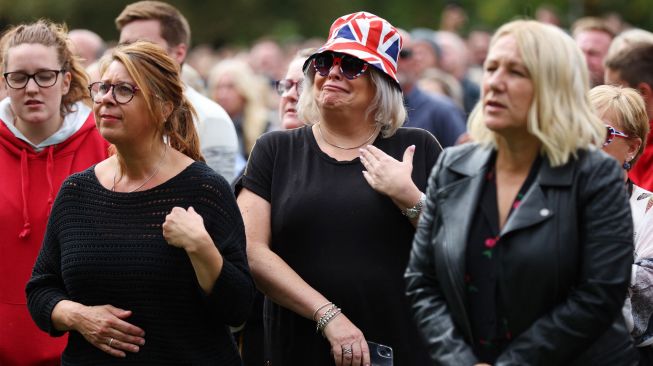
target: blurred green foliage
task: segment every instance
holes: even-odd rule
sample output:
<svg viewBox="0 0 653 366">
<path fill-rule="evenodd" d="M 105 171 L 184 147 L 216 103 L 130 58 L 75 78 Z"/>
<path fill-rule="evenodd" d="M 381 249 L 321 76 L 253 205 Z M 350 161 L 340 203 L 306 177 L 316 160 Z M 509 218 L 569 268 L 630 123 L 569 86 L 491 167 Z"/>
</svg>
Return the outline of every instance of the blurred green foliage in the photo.
<svg viewBox="0 0 653 366">
<path fill-rule="evenodd" d="M 420 0 L 334 0 L 326 1 L 284 0 L 170 0 L 189 20 L 193 33 L 193 44 L 206 43 L 216 46 L 227 44 L 246 45 L 263 36 L 273 37 L 281 41 L 298 37 L 326 37 L 329 25 L 338 16 L 361 10 L 369 11 L 385 18 L 395 25 L 407 29 L 418 27 L 438 28 L 441 9 L 452 1 Z M 625 1 L 603 0 L 459 0 L 455 3 L 462 5 L 467 11 L 470 20 L 465 30 L 480 27 L 492 29 L 515 17 L 533 17 L 536 9 L 545 2 L 557 9 L 563 26 L 567 26 L 575 19 L 584 15 L 601 15 L 612 11 L 620 14 L 626 22 L 649 30 L 653 29 L 653 13 L 650 9 L 650 0 L 631 0 Z M 42 17 L 69 24 L 69 28 L 85 28 L 95 31 L 108 41 L 117 40 L 114 19 L 126 5 L 132 2 L 127 0 L 92 1 L 86 0 L 0 0 L 0 28 L 23 22 L 29 22 Z"/>
</svg>

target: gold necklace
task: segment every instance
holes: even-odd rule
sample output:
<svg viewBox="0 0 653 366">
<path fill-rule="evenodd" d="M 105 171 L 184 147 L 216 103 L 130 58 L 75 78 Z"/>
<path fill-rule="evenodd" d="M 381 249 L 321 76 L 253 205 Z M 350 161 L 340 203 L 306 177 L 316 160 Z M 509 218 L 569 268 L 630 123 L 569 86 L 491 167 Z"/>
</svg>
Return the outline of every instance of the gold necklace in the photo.
<svg viewBox="0 0 653 366">
<path fill-rule="evenodd" d="M 132 193 L 138 190 L 144 186 L 147 183 L 155 176 L 156 176 L 162 166 L 167 152 L 168 146 L 169 145 L 165 144 L 164 152 L 161 159 L 157 165 L 157 166 L 154 172 L 139 185 L 139 186 L 132 190 L 125 193 Z M 117 168 L 114 172 L 113 181 L 113 186 L 111 187 L 111 191 L 115 191 L 117 171 L 118 170 Z"/>
<path fill-rule="evenodd" d="M 378 131 L 378 126 L 377 126 L 369 137 L 361 144 L 357 146 L 351 147 L 345 147 L 334 144 L 327 140 L 323 134 L 321 128 L 321 121 L 316 124 L 321 139 L 329 145 L 339 149 L 346 150 L 351 150 L 359 148 L 369 143 Z"/>
</svg>

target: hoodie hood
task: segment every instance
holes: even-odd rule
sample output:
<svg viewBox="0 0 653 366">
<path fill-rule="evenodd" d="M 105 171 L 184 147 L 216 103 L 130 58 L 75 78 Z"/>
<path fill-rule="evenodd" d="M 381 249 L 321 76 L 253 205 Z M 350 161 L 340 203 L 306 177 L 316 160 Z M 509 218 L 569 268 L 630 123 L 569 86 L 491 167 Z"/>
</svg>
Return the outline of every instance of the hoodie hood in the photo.
<svg viewBox="0 0 653 366">
<path fill-rule="evenodd" d="M 45 172 L 47 192 L 48 213 L 59 186 L 55 187 L 54 177 L 55 165 L 58 156 L 74 154 L 77 149 L 81 146 L 89 132 L 96 128 L 89 107 L 80 102 L 75 103 L 74 112 L 67 114 L 59 130 L 39 144 L 32 144 L 14 125 L 14 117 L 9 105 L 9 97 L 0 102 L 0 147 L 20 161 L 20 169 L 14 173 L 20 175 L 20 189 L 21 201 L 23 224 L 22 230 L 19 234 L 19 239 L 26 239 L 31 233 L 32 227 L 29 214 L 30 178 L 30 164 L 36 160 L 45 160 Z M 63 168 L 69 170 L 70 166 Z"/>
</svg>

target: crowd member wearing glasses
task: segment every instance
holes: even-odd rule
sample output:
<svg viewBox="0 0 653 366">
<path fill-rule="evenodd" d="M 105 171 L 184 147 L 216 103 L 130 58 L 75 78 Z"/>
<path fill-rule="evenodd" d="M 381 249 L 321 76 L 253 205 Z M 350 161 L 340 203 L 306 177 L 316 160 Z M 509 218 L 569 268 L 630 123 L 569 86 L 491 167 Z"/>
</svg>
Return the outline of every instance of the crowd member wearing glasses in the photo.
<svg viewBox="0 0 653 366">
<path fill-rule="evenodd" d="M 635 89 L 603 85 L 593 88 L 588 95 L 600 118 L 607 124 L 608 133 L 603 149 L 620 163 L 625 171 L 623 175 L 629 195 L 634 225 L 635 260 L 632 269 L 631 284 L 624 309 L 624 317 L 640 355 L 640 365 L 653 365 L 653 327 L 650 322 L 653 314 L 651 307 L 653 300 L 653 194 L 633 184 L 628 178 L 627 172 L 636 164 L 644 149 L 647 136 L 649 132 L 649 122 L 644 101 Z"/>
<path fill-rule="evenodd" d="M 626 192 L 623 188 L 623 172 L 614 159 L 598 149 L 605 136 L 605 125 L 593 112 L 587 97 L 589 78 L 582 53 L 571 38 L 557 27 L 536 22 L 519 20 L 505 24 L 493 35 L 482 78 L 482 97 L 469 121 L 470 134 L 475 142 L 444 150 L 429 179 L 426 204 L 416 232 L 409 264 L 406 270 L 407 294 L 411 299 L 414 316 L 435 363 L 443 365 L 634 365 L 637 358 L 621 313 L 633 262 L 633 226 Z"/>
<path fill-rule="evenodd" d="M 307 48 L 299 51 L 289 64 L 285 78 L 276 83 L 277 91 L 280 96 L 279 107 L 279 116 L 282 129 L 292 129 L 304 126 L 304 124 L 298 117 L 297 105 L 301 92 L 304 75 L 302 68 L 306 59 L 314 53 L 314 49 Z"/>
<path fill-rule="evenodd" d="M 0 245 L 0 365 L 58 364 L 66 339 L 52 339 L 36 327 L 29 316 L 25 294 L 25 288 L 43 238 L 52 203 L 63 181 L 68 175 L 83 170 L 107 157 L 108 144 L 100 135 L 96 129 L 86 88 L 88 80 L 82 67 L 71 51 L 65 27 L 44 20 L 33 23 L 18 25 L 8 30 L 0 41 L 4 46 L 0 51 L 3 74 L 3 87 L 9 95 L 0 102 L 0 199 L 0 231 L 2 238 Z"/>
<path fill-rule="evenodd" d="M 440 151 L 437 141 L 425 130 L 400 127 L 406 115 L 396 75 L 396 64 L 402 41 L 396 29 L 386 21 L 370 13 L 360 12 L 338 18 L 331 27 L 328 41 L 304 63 L 305 76 L 299 101 L 299 118 L 308 125 L 288 131 L 271 131 L 257 141 L 242 180 L 238 202 L 246 225 L 248 256 L 257 285 L 266 296 L 264 320 L 268 355 L 273 365 L 362 365 L 371 363 L 367 339 L 394 348 L 395 363 L 401 365 L 420 365 L 429 363 L 414 325 L 410 320 L 402 277 L 406 263 L 427 177 Z M 393 181 L 391 194 L 383 194 L 385 179 Z M 377 176 L 377 165 L 390 166 L 385 175 Z"/>
<path fill-rule="evenodd" d="M 63 365 L 161 365 L 165 364 L 242 365 L 228 325 L 240 325 L 249 313 L 254 287 L 246 259 L 244 226 L 228 182 L 203 162 L 192 117 L 193 109 L 185 97 L 178 67 L 162 48 L 149 42 L 137 42 L 116 48 L 100 62 L 101 80 L 89 86 L 99 133 L 115 146 L 115 154 L 102 162 L 70 177 L 64 183 L 54 204 L 44 241 L 26 290 L 30 312 L 39 327 L 54 336 L 69 333 L 68 344 L 62 356 Z"/>
</svg>

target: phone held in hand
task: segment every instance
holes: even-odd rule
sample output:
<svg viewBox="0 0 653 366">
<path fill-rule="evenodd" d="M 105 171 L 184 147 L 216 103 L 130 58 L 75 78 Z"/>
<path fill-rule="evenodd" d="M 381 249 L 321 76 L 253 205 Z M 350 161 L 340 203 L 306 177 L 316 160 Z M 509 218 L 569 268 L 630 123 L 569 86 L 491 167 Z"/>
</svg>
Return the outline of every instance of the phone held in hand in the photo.
<svg viewBox="0 0 653 366">
<path fill-rule="evenodd" d="M 368 341 L 367 343 L 369 348 L 370 354 L 371 366 L 393 366 L 393 351 L 391 347 Z"/>
</svg>

